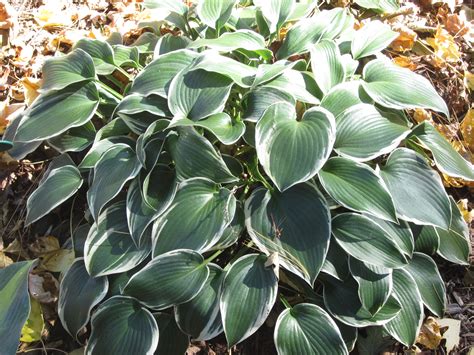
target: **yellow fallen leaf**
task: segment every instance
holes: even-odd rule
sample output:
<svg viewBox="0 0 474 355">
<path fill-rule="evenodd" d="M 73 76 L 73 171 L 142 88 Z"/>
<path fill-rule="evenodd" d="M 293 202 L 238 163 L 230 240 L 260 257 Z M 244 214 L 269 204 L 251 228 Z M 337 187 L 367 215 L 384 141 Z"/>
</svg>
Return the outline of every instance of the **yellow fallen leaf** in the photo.
<svg viewBox="0 0 474 355">
<path fill-rule="evenodd" d="M 434 56 L 433 64 L 438 67 L 443 67 L 446 62 L 455 62 L 459 60 L 460 56 L 459 48 L 454 39 L 442 26 L 438 26 L 435 36 L 426 39 L 426 43 L 433 48 Z"/>
<path fill-rule="evenodd" d="M 27 320 L 22 329 L 21 334 L 20 341 L 22 342 L 29 343 L 41 340 L 41 337 L 44 326 L 44 321 L 42 313 L 41 305 L 38 301 L 31 297 L 30 298 L 30 304 L 31 306 L 29 316 Z"/>
<path fill-rule="evenodd" d="M 400 56 L 393 58 L 393 62 L 397 65 L 404 68 L 407 68 L 413 71 L 417 68 L 417 64 L 413 62 L 411 58 L 407 56 Z"/>
<path fill-rule="evenodd" d="M 474 109 L 470 108 L 464 118 L 460 126 L 460 130 L 462 134 L 463 138 L 463 140 L 468 148 L 473 152 L 474 152 Z"/>
<path fill-rule="evenodd" d="M 468 72 L 470 71 L 465 71 L 464 74 L 464 81 L 465 85 L 470 91 L 474 91 L 474 73 Z"/>
<path fill-rule="evenodd" d="M 468 199 L 461 199 L 461 200 L 457 202 L 457 205 L 466 223 L 470 224 L 474 218 L 474 210 L 470 210 L 469 212 L 468 205 Z"/>
<path fill-rule="evenodd" d="M 22 86 L 23 84 L 24 90 L 25 101 L 27 105 L 28 106 L 32 106 L 31 105 L 35 99 L 39 96 L 39 92 L 38 91 L 41 86 L 43 80 L 39 79 L 27 77 L 25 77 L 21 79 Z"/>
<path fill-rule="evenodd" d="M 424 109 L 418 108 L 416 108 L 414 114 L 414 118 L 418 124 L 424 121 L 432 121 L 432 113 Z"/>
<path fill-rule="evenodd" d="M 46 30 L 51 29 L 69 26 L 72 24 L 72 15 L 69 9 L 63 10 L 63 6 L 55 6 L 49 0 L 48 3 L 39 7 L 36 12 L 34 16 L 35 21 Z"/>
<path fill-rule="evenodd" d="M 440 326 L 434 317 L 427 317 L 422 326 L 416 342 L 419 343 L 432 350 L 437 349 L 442 339 L 441 331 L 440 330 Z"/>
<path fill-rule="evenodd" d="M 400 52 L 408 51 L 412 49 L 417 39 L 417 35 L 414 31 L 403 25 L 398 26 L 392 29 L 400 34 L 389 46 L 394 50 Z"/>
</svg>

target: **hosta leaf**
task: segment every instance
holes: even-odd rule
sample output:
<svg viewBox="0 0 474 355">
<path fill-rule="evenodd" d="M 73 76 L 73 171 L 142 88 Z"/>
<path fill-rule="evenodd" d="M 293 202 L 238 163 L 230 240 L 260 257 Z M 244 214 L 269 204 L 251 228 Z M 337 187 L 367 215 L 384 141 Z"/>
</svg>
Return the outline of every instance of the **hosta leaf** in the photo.
<svg viewBox="0 0 474 355">
<path fill-rule="evenodd" d="M 414 238 L 409 225 L 407 222 L 400 219 L 397 223 L 391 222 L 375 217 L 372 215 L 368 217 L 371 219 L 383 229 L 386 235 L 388 235 L 397 246 L 400 251 L 401 251 L 409 257 L 411 257 L 413 253 L 414 249 Z"/>
<path fill-rule="evenodd" d="M 241 121 L 233 121 L 231 117 L 226 113 L 217 113 L 203 120 L 197 121 L 193 121 L 185 118 L 177 120 L 171 123 L 170 127 L 185 126 L 190 126 L 201 127 L 206 129 L 215 135 L 217 139 L 226 145 L 231 145 L 237 142 L 242 137 L 245 132 L 245 124 Z"/>
<path fill-rule="evenodd" d="M 233 83 L 231 79 L 224 75 L 212 72 L 208 72 L 202 69 L 194 70 L 184 69 L 175 76 L 169 87 L 169 101 L 168 99 L 169 108 L 175 118 L 188 118 L 194 120 L 202 119 L 218 112 L 222 112 L 230 92 Z"/>
<path fill-rule="evenodd" d="M 414 253 L 413 257 L 404 269 L 412 276 L 417 286 L 424 304 L 435 314 L 439 317 L 443 317 L 446 305 L 446 289 L 436 264 L 431 257 L 421 253 Z"/>
<path fill-rule="evenodd" d="M 290 16 L 292 12 L 295 5 L 295 0 L 255 0 L 254 3 L 260 10 L 271 34 L 276 32 L 280 30 L 280 29 Z"/>
<path fill-rule="evenodd" d="M 212 180 L 216 182 L 227 183 L 237 181 L 237 179 L 230 171 L 223 160 L 221 155 L 217 152 L 209 141 L 198 133 L 192 128 L 188 127 L 184 127 L 179 130 L 179 136 L 171 136 L 167 139 L 170 145 L 170 153 L 175 163 L 177 176 L 182 180 L 194 177 L 204 177 Z"/>
<path fill-rule="evenodd" d="M 369 214 L 392 221 L 396 221 L 395 208 L 391 197 L 383 181 L 368 165 L 360 163 L 341 157 L 333 157 L 328 160 L 319 173 L 319 178 L 321 183 L 324 188 L 332 198 L 345 207 L 360 212 L 366 212 Z"/>
<path fill-rule="evenodd" d="M 341 248 L 337 242 L 333 241 L 330 244 L 324 263 L 322 267 L 321 271 L 341 281 L 346 280 L 350 274 L 349 266 L 348 261 L 349 258 L 347 253 Z"/>
<path fill-rule="evenodd" d="M 373 105 L 362 103 L 350 107 L 339 114 L 336 118 L 336 126 L 337 134 L 334 149 L 339 154 L 358 161 L 367 161 L 381 155 L 392 151 L 408 135 L 410 131 L 404 122 L 396 120 L 391 117 L 384 117 Z"/>
<path fill-rule="evenodd" d="M 165 132 L 169 125 L 169 121 L 164 119 L 160 119 L 148 126 L 145 132 L 138 137 L 136 144 L 137 157 L 141 164 L 147 171 L 151 171 L 156 165 L 164 147 L 166 138 L 168 132 Z"/>
<path fill-rule="evenodd" d="M 199 39 L 191 43 L 188 47 L 193 48 L 207 47 L 221 52 L 229 52 L 240 49 L 244 49 L 250 51 L 257 51 L 265 50 L 266 46 L 264 37 L 254 31 L 242 29 L 234 32 L 229 32 L 223 33 L 220 37 L 213 39 Z"/>
<path fill-rule="evenodd" d="M 208 251 L 220 238 L 224 230 L 231 222 L 235 213 L 236 203 L 234 196 L 227 188 L 221 188 L 209 179 L 195 178 L 182 182 L 171 205 L 163 215 L 156 220 L 153 226 L 153 257 L 175 249 L 190 249 L 200 252 Z"/>
<path fill-rule="evenodd" d="M 126 67 L 139 68 L 139 50 L 135 47 L 131 47 L 120 45 L 113 46 L 115 64 L 120 67 Z"/>
<path fill-rule="evenodd" d="M 129 233 L 126 214 L 126 206 L 124 201 L 120 201 L 105 209 L 99 216 L 96 222 L 91 228 L 87 237 L 84 248 L 85 262 L 86 268 L 90 275 L 94 277 L 124 272 L 130 270 L 144 260 L 150 254 L 150 243 L 145 243 L 138 249 Z"/>
<path fill-rule="evenodd" d="M 424 121 L 414 128 L 410 137 L 414 136 L 419 142 L 425 146 L 432 152 L 434 160 L 438 168 L 444 173 L 450 176 L 461 178 L 465 180 L 474 181 L 474 168 L 473 164 L 464 159 L 440 133 L 428 121 Z"/>
<path fill-rule="evenodd" d="M 451 208 L 450 203 L 439 176 L 436 172 L 431 169 L 422 156 L 415 152 L 405 148 L 400 148 L 393 151 L 390 155 L 385 166 L 381 169 L 381 175 L 385 182 L 392 196 L 398 215 L 402 218 L 415 223 L 433 225 L 448 229 L 451 221 Z"/>
<path fill-rule="evenodd" d="M 266 83 L 264 87 L 271 87 L 286 92 L 291 93 L 292 96 L 299 101 L 311 104 L 319 104 L 320 100 L 318 98 L 319 90 L 314 79 L 310 73 L 306 72 L 302 72 L 292 69 L 288 69 L 276 78 Z"/>
<path fill-rule="evenodd" d="M 116 144 L 104 153 L 95 165 L 93 181 L 87 193 L 88 204 L 91 211 L 92 216 L 97 220 L 99 213 L 106 204 L 119 193 L 127 181 L 133 179 L 138 173 L 141 167 L 135 153 L 132 148 L 125 144 Z"/>
<path fill-rule="evenodd" d="M 349 267 L 352 275 L 358 284 L 359 285 L 358 292 L 359 298 L 363 307 L 373 315 L 375 315 L 384 305 L 387 301 L 392 291 L 392 270 L 386 268 L 365 263 L 354 258 L 349 258 Z"/>
<path fill-rule="evenodd" d="M 360 103 L 362 103 L 360 96 L 360 88 L 361 86 L 359 81 L 348 81 L 340 84 L 334 87 L 325 95 L 321 101 L 321 106 L 331 112 L 336 118 L 347 109 Z"/>
<path fill-rule="evenodd" d="M 225 274 L 220 266 L 213 264 L 208 265 L 210 272 L 209 276 L 200 292 L 190 301 L 176 306 L 175 309 L 175 317 L 179 327 L 187 334 L 191 335 L 193 339 L 200 340 L 208 340 L 213 338 L 222 333 L 223 329 L 219 305 L 220 291 L 223 278 Z"/>
<path fill-rule="evenodd" d="M 81 170 L 84 169 L 90 169 L 94 167 L 97 162 L 101 157 L 104 153 L 116 144 L 127 144 L 131 146 L 134 142 L 132 139 L 126 136 L 115 136 L 95 141 L 92 146 L 84 157 L 82 161 L 78 166 Z"/>
<path fill-rule="evenodd" d="M 112 73 L 116 68 L 114 57 L 114 53 L 113 49 L 107 42 L 95 39 L 82 38 L 74 45 L 74 49 L 81 49 L 87 53 L 92 57 L 96 72 L 100 75 L 107 75 Z"/>
<path fill-rule="evenodd" d="M 88 120 L 88 122 L 81 126 L 71 128 L 65 132 L 58 136 L 49 139 L 47 143 L 60 153 L 73 152 L 77 152 L 82 151 L 92 144 L 96 136 L 96 130 L 92 122 Z"/>
<path fill-rule="evenodd" d="M 394 40 L 399 36 L 399 33 L 391 30 L 389 26 L 377 20 L 371 21 L 365 25 L 355 33 L 351 46 L 351 51 L 354 59 L 358 59 L 379 53 L 380 51 L 384 49 Z"/>
<path fill-rule="evenodd" d="M 198 17 L 208 26 L 215 29 L 218 29 L 225 25 L 225 24 L 231 16 L 232 10 L 237 0 L 225 0 L 221 1 L 209 0 L 200 0 L 197 5 L 196 10 Z"/>
<path fill-rule="evenodd" d="M 336 240 L 343 249 L 350 255 L 359 260 L 382 267 L 392 268 L 403 267 L 407 262 L 406 256 L 403 254 L 395 243 L 377 223 L 373 222 L 371 218 L 361 215 L 353 213 L 341 213 L 332 219 L 332 232 Z"/>
<path fill-rule="evenodd" d="M 328 279 L 324 284 L 324 303 L 330 313 L 338 320 L 345 324 L 355 327 L 364 327 L 369 326 L 382 325 L 388 322 L 392 319 L 397 316 L 401 309 L 400 302 L 391 295 L 382 308 L 374 315 L 370 314 L 362 305 L 359 299 L 358 292 L 358 284 L 351 278 L 342 282 L 335 279 Z"/>
<path fill-rule="evenodd" d="M 276 191 L 272 193 L 262 188 L 254 190 L 250 198 L 246 201 L 245 210 L 247 229 L 252 239 L 259 248 L 267 254 L 278 252 L 281 266 L 301 277 L 312 285 L 322 266 L 329 246 L 330 236 L 330 214 L 325 199 L 313 184 L 305 183 L 296 185 L 283 193 Z"/>
<path fill-rule="evenodd" d="M 439 95 L 428 80 L 420 75 L 414 73 L 408 69 L 400 67 L 386 60 L 381 59 L 377 59 L 368 63 L 364 68 L 363 73 L 364 81 L 362 84 L 368 95 L 376 102 L 383 106 L 396 109 L 429 108 L 443 113 L 449 117 L 449 111 L 444 101 Z"/>
<path fill-rule="evenodd" d="M 334 320 L 321 308 L 313 304 L 307 303 L 302 303 L 285 310 L 279 315 L 275 328 L 274 339 L 278 354 L 283 355 L 316 354 L 349 354 L 345 345 L 340 332 Z"/>
<path fill-rule="evenodd" d="M 245 227 L 245 218 L 243 206 L 241 202 L 237 200 L 236 208 L 235 212 L 234 217 L 231 222 L 224 230 L 219 240 L 212 249 L 224 249 L 236 243 L 241 235 Z"/>
<path fill-rule="evenodd" d="M 159 38 L 158 36 L 151 32 L 145 32 L 130 46 L 137 48 L 138 52 L 142 54 L 147 54 L 154 53 L 154 50 Z M 184 23 L 180 23 L 179 21 L 182 20 L 178 18 L 178 22 L 180 25 L 183 24 L 181 27 L 184 28 Z"/>
<path fill-rule="evenodd" d="M 294 185 L 308 180 L 315 176 L 330 155 L 335 138 L 335 124 L 333 115 L 324 109 L 318 108 L 312 108 L 306 111 L 301 120 L 297 120 L 295 108 L 287 103 L 276 103 L 267 109 L 256 125 L 256 147 L 259 160 L 267 174 L 272 180 L 280 191 L 284 191 Z"/>
<path fill-rule="evenodd" d="M 15 136 L 15 141 L 24 142 L 43 140 L 56 136 L 66 131 L 70 128 L 80 126 L 84 124 L 92 118 L 98 106 L 99 101 L 99 97 L 97 89 L 94 83 L 77 83 L 69 86 L 59 91 L 51 91 L 45 94 L 39 96 L 25 113 Z M 67 109 L 67 115 L 63 114 L 66 107 Z"/>
<path fill-rule="evenodd" d="M 181 36 L 175 36 L 170 33 L 168 33 L 160 37 L 158 41 L 154 50 L 154 58 L 158 57 L 165 54 L 183 49 L 184 49 L 192 42 L 189 38 Z"/>
<path fill-rule="evenodd" d="M 331 88 L 344 81 L 345 74 L 339 49 L 333 40 L 323 40 L 310 48 L 312 71 L 316 82 L 323 93 L 327 93 Z"/>
<path fill-rule="evenodd" d="M 201 69 L 206 71 L 223 75 L 232 80 L 240 86 L 243 87 L 250 87 L 253 83 L 256 72 L 255 68 L 242 63 L 236 60 L 223 56 L 211 51 L 203 52 L 202 56 L 195 61 L 191 69 L 192 71 Z"/>
<path fill-rule="evenodd" d="M 114 112 L 114 116 L 122 114 L 132 115 L 144 112 L 147 112 L 156 116 L 161 117 L 172 117 L 172 115 L 168 108 L 167 104 L 167 100 L 160 96 L 156 95 L 152 95 L 144 96 L 136 94 L 132 94 L 125 97 L 116 108 Z"/>
<path fill-rule="evenodd" d="M 34 261 L 29 261 L 16 262 L 3 269 L 0 269 L 0 337 L 2 340 L 2 351 L 6 354 L 15 354 L 18 348 L 22 327 L 27 320 L 30 310 L 30 301 L 28 291 L 28 277 L 30 269 L 33 267 Z"/>
<path fill-rule="evenodd" d="M 138 74 L 134 80 L 130 89 L 130 93 L 136 93 L 144 95 L 156 94 L 166 98 L 168 95 L 169 86 L 173 78 L 183 69 L 189 66 L 195 58 L 199 57 L 198 53 L 188 50 L 180 50 L 168 53 L 160 56 L 147 65 L 143 71 Z"/>
<path fill-rule="evenodd" d="M 452 217 L 449 230 L 439 228 L 435 228 L 439 239 L 438 254 L 450 261 L 455 263 L 467 265 L 469 260 L 469 256 L 471 253 L 471 248 L 469 228 L 465 222 L 462 215 L 455 202 L 451 197 L 450 201 L 452 212 Z"/>
<path fill-rule="evenodd" d="M 257 122 L 261 117 L 267 108 L 268 108 L 273 104 L 279 102 L 288 102 L 291 106 L 295 106 L 296 102 L 293 96 L 285 91 L 280 90 L 275 88 L 262 86 L 250 91 L 247 97 L 247 103 L 243 119 L 252 122 Z"/>
<path fill-rule="evenodd" d="M 270 312 L 275 302 L 278 288 L 278 280 L 272 268 L 264 266 L 268 258 L 263 255 L 259 254 L 248 254 L 236 260 L 227 271 L 223 281 L 222 290 L 222 294 L 220 300 L 220 308 L 224 330 L 229 348 L 251 336 L 264 323 Z"/>
<path fill-rule="evenodd" d="M 77 338 L 77 333 L 88 323 L 91 310 L 95 306 L 106 296 L 108 289 L 108 282 L 107 277 L 103 276 L 99 277 L 91 277 L 85 268 L 84 259 L 80 258 L 75 260 L 62 279 L 60 286 L 60 291 L 58 305 L 58 314 L 63 326 L 73 338 Z"/>
<path fill-rule="evenodd" d="M 152 9 L 164 9 L 177 14 L 184 16 L 188 11 L 188 6 L 181 2 L 173 0 L 145 0 L 144 3 L 145 8 Z"/>
<path fill-rule="evenodd" d="M 355 0 L 355 3 L 359 5 L 364 8 L 370 9 L 374 9 L 383 13 L 392 13 L 398 10 L 399 8 L 399 2 L 396 0 Z"/>
<path fill-rule="evenodd" d="M 406 271 L 402 269 L 393 270 L 392 279 L 393 277 L 393 293 L 398 299 L 402 307 L 400 312 L 389 322 L 384 325 L 384 329 L 397 340 L 403 344 L 410 347 L 414 344 L 421 327 L 424 315 L 423 310 L 423 305 L 420 293 L 416 284 L 412 276 Z"/>
<path fill-rule="evenodd" d="M 156 355 L 181 354 L 179 355 L 185 354 L 187 349 L 189 345 L 189 337 L 180 330 L 177 325 L 173 316 L 169 314 L 163 312 L 159 312 L 155 313 L 152 313 L 158 325 L 160 336 L 160 341 L 158 342 L 158 346 L 154 354 Z"/>
<path fill-rule="evenodd" d="M 311 45 L 317 43 L 323 38 L 334 39 L 343 29 L 348 17 L 345 10 L 341 8 L 337 8 L 328 11 L 324 10 L 309 18 L 302 19 L 289 29 L 281 46 L 276 54 L 277 59 L 287 58 L 293 55 L 300 54 L 308 51 Z"/>
<path fill-rule="evenodd" d="M 157 164 L 151 172 L 150 171 L 141 185 L 144 202 L 156 211 L 157 216 L 166 210 L 173 199 L 175 195 L 177 188 L 176 172 L 168 166 L 163 164 Z"/>
<path fill-rule="evenodd" d="M 43 77 L 43 83 L 41 87 L 40 92 L 44 93 L 48 91 L 62 89 L 71 84 L 86 81 L 91 81 L 95 79 L 95 71 L 94 64 L 91 57 L 87 53 L 80 49 L 76 49 L 66 56 L 51 58 L 45 61 L 42 69 Z"/>
<path fill-rule="evenodd" d="M 154 258 L 141 270 L 134 275 L 132 277 L 125 287 L 123 293 L 130 296 L 135 297 L 142 303 L 148 307 L 155 309 L 163 309 L 189 301 L 197 295 L 204 286 L 210 272 L 208 267 L 205 263 L 203 257 L 198 253 L 191 250 L 186 250 L 175 250 L 158 256 Z"/>
<path fill-rule="evenodd" d="M 421 226 L 421 229 L 415 239 L 415 250 L 421 252 L 431 255 L 435 254 L 439 247 L 439 236 L 436 228 L 432 226 L 428 226 L 424 225 L 426 226 Z M 450 239 L 449 232 L 446 232 L 445 236 L 446 234 Z"/>
<path fill-rule="evenodd" d="M 130 297 L 120 296 L 114 296 L 100 305 L 92 318 L 92 331 L 84 354 L 89 355 L 111 353 L 119 355 L 132 354 L 153 354 L 158 344 L 159 336 L 159 332 L 157 324 L 153 316 L 146 308 L 142 307 L 138 301 Z"/>
<path fill-rule="evenodd" d="M 27 203 L 27 214 L 25 223 L 27 225 L 41 218 L 68 199 L 78 191 L 82 184 L 83 180 L 78 169 L 73 165 L 65 165 L 52 170 L 45 179 L 43 179 L 38 187 L 29 197 Z"/>
<path fill-rule="evenodd" d="M 342 337 L 346 346 L 348 351 L 351 352 L 354 350 L 356 343 L 358 339 L 358 329 L 355 327 L 350 326 L 343 323 L 337 320 L 335 320 L 335 322 L 340 331 Z"/>
</svg>

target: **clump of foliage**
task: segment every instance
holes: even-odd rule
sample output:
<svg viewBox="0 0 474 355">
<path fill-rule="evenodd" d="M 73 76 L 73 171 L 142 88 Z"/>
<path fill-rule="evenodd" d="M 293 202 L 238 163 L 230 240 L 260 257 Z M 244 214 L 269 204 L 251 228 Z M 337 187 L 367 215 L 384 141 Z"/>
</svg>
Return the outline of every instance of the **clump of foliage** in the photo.
<svg viewBox="0 0 474 355">
<path fill-rule="evenodd" d="M 91 321 L 86 354 L 183 354 L 190 339 L 209 340 L 224 332 L 229 348 L 250 337 L 266 320 L 272 309 L 280 311 L 273 334 L 278 354 L 346 354 L 353 349 L 359 336 L 361 350 L 370 346 L 370 336 L 378 339 L 386 333 L 407 346 L 414 344 L 426 310 L 442 318 L 445 306 L 445 287 L 431 255 L 437 254 L 451 262 L 466 265 L 469 253 L 468 229 L 453 199 L 446 193 L 437 170 L 450 176 L 474 180 L 474 170 L 427 121 L 413 126 L 403 110 L 423 107 L 449 116 L 446 104 L 425 78 L 394 65 L 381 52 L 397 35 L 386 25 L 376 20 L 355 31 L 353 15 L 344 8 L 318 11 L 313 3 L 276 0 L 256 1 L 247 7 L 232 0 L 219 1 L 203 0 L 191 8 L 177 1 L 147 0 L 145 6 L 167 10 L 165 21 L 180 29 L 179 35 L 146 33 L 132 46 L 123 46 L 115 35 L 108 42 L 81 39 L 68 55 L 46 61 L 43 70 L 44 81 L 40 97 L 6 132 L 14 142 L 13 150 L 29 152 L 43 142 L 61 153 L 50 165 L 28 201 L 27 223 L 35 222 L 75 195 L 87 200 L 86 224 L 80 225 L 71 236 L 77 258 L 62 280 L 59 307 L 60 321 L 72 337 L 84 341 L 82 330 Z M 30 261 L 3 270 L 19 277 L 4 277 L 8 286 L 20 293 L 26 292 L 23 283 Z M 14 302 L 29 302 L 23 295 Z M 282 29 L 292 23 L 285 35 Z"/>
</svg>

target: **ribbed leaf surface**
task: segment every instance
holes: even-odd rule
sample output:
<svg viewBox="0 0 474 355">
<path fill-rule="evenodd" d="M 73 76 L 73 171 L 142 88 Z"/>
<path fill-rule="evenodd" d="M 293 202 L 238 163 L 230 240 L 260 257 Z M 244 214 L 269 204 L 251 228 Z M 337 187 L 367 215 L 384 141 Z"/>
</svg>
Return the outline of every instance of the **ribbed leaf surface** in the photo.
<svg viewBox="0 0 474 355">
<path fill-rule="evenodd" d="M 344 81 L 345 75 L 340 52 L 334 41 L 328 40 L 322 40 L 310 49 L 311 59 L 311 68 L 317 84 L 323 93 L 327 93 L 331 88 Z"/>
<path fill-rule="evenodd" d="M 380 51 L 384 49 L 394 40 L 399 36 L 399 33 L 391 30 L 389 25 L 384 24 L 377 20 L 369 22 L 355 33 L 351 46 L 351 51 L 354 59 L 358 59 L 379 53 Z"/>
<path fill-rule="evenodd" d="M 116 68 L 114 57 L 114 53 L 113 49 L 107 42 L 95 39 L 84 38 L 75 43 L 73 49 L 81 49 L 92 57 L 96 72 L 100 75 L 107 75 L 113 73 Z"/>
<path fill-rule="evenodd" d="M 212 28 L 217 29 L 223 26 L 227 21 L 231 15 L 233 6 L 235 5 L 236 0 L 224 0 L 220 1 L 210 0 L 200 0 L 196 8 L 196 11 L 200 20 L 208 26 Z"/>
<path fill-rule="evenodd" d="M 191 43 L 188 47 L 193 48 L 207 47 L 221 52 L 230 52 L 239 49 L 243 49 L 251 51 L 257 51 L 266 49 L 264 37 L 257 33 L 250 30 L 241 29 L 234 32 L 229 32 L 223 33 L 220 37 L 213 39 L 198 39 Z"/>
</svg>

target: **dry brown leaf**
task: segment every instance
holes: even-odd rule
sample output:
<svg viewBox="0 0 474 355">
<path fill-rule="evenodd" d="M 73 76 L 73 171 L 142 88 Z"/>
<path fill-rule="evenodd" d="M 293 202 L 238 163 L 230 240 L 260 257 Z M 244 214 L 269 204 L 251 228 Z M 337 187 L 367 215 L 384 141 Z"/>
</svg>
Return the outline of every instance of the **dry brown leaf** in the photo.
<svg viewBox="0 0 474 355">
<path fill-rule="evenodd" d="M 422 326 L 416 342 L 421 344 L 429 349 L 433 350 L 438 348 L 440 343 L 442 339 L 441 331 L 440 330 L 440 326 L 434 317 L 427 317 Z"/>
<path fill-rule="evenodd" d="M 403 52 L 408 51 L 412 49 L 417 39 L 417 34 L 406 26 L 404 25 L 398 25 L 391 28 L 395 31 L 399 33 L 399 35 L 390 45 L 391 48 L 396 51 Z"/>
<path fill-rule="evenodd" d="M 417 64 L 413 62 L 412 58 L 408 56 L 399 56 L 394 58 L 393 57 L 393 62 L 397 65 L 401 67 L 407 68 L 413 71 L 419 66 Z"/>
<path fill-rule="evenodd" d="M 454 347 L 458 345 L 460 340 L 460 335 L 461 321 L 454 319 L 445 318 L 441 319 L 436 319 L 441 328 L 442 332 L 444 329 L 443 336 L 446 340 L 446 349 L 448 354 L 454 349 Z"/>
<path fill-rule="evenodd" d="M 431 37 L 426 39 L 426 43 L 432 48 L 434 53 L 433 64 L 437 67 L 441 68 L 445 66 L 447 62 L 457 62 L 460 57 L 459 47 L 455 42 L 453 37 L 444 29 L 440 26 L 438 26 L 435 37 Z"/>
<path fill-rule="evenodd" d="M 51 273 L 46 272 L 39 275 L 30 273 L 29 278 L 29 289 L 31 296 L 41 303 L 45 304 L 50 303 L 56 302 L 58 298 L 59 283 L 55 277 Z"/>
<path fill-rule="evenodd" d="M 466 114 L 460 126 L 460 130 L 462 134 L 463 138 L 463 140 L 468 148 L 473 152 L 474 152 L 474 109 L 470 108 Z"/>
<path fill-rule="evenodd" d="M 66 249 L 62 249 L 57 238 L 49 235 L 38 238 L 29 248 L 35 255 L 39 257 L 41 261 L 40 266 L 49 271 L 54 272 L 62 272 L 68 269 L 72 263 L 74 259 L 74 254 L 73 250 Z"/>
<path fill-rule="evenodd" d="M 464 74 L 464 84 L 468 89 L 470 91 L 474 91 L 474 74 L 468 71 L 465 71 Z"/>
<path fill-rule="evenodd" d="M 13 264 L 14 261 L 9 257 L 2 251 L 0 251 L 0 269 L 2 269 L 12 264 Z"/>
<path fill-rule="evenodd" d="M 425 109 L 417 108 L 419 109 L 415 109 L 413 117 L 417 123 L 420 123 L 424 121 L 432 121 L 432 116 L 431 112 Z"/>
<path fill-rule="evenodd" d="M 9 123 L 13 117 L 14 112 L 15 113 L 17 114 L 24 110 L 25 106 L 25 105 L 21 103 L 13 104 L 8 105 L 7 101 L 2 101 L 4 102 L 0 102 L 0 135 L 4 133 L 6 127 Z"/>
</svg>

